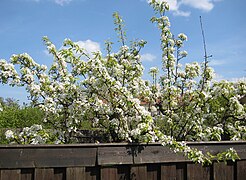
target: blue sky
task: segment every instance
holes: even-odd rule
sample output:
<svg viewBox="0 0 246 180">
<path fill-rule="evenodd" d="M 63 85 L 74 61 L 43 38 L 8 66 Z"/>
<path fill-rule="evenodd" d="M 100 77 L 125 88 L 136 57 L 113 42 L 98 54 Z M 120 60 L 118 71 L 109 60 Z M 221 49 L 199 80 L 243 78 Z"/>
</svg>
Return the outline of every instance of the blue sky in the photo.
<svg viewBox="0 0 246 180">
<path fill-rule="evenodd" d="M 109 39 L 114 42 L 115 50 L 119 47 L 114 30 L 113 18 L 112 17 L 113 12 L 118 11 L 125 21 L 128 39 L 130 41 L 136 39 L 143 39 L 147 41 L 147 46 L 141 51 L 143 64 L 146 68 L 145 79 L 149 78 L 147 73 L 149 68 L 153 66 L 161 67 L 161 55 L 159 37 L 159 32 L 154 24 L 148 20 L 155 14 L 146 0 L 0 0 L 0 35 L 1 39 L 0 48 L 0 59 L 8 59 L 14 54 L 28 52 L 39 64 L 50 64 L 52 61 L 52 57 L 48 55 L 42 40 L 42 36 L 48 36 L 53 43 L 59 48 L 65 38 L 69 38 L 89 50 L 99 50 L 104 51 L 104 41 Z M 171 22 L 171 29 L 174 35 L 183 32 L 188 36 L 188 40 L 185 45 L 184 50 L 188 51 L 188 57 L 183 59 L 183 63 L 194 61 L 202 62 L 204 56 L 201 31 L 200 27 L 199 16 L 202 16 L 203 24 L 205 32 L 208 54 L 213 56 L 210 60 L 210 64 L 215 70 L 217 79 L 224 79 L 231 80 L 246 77 L 246 22 L 244 18 L 246 15 L 246 1 L 240 0 L 169 0 L 171 10 L 168 14 Z M 12 97 L 26 102 L 26 95 L 24 88 L 18 89 L 0 85 L 0 97 Z"/>
</svg>

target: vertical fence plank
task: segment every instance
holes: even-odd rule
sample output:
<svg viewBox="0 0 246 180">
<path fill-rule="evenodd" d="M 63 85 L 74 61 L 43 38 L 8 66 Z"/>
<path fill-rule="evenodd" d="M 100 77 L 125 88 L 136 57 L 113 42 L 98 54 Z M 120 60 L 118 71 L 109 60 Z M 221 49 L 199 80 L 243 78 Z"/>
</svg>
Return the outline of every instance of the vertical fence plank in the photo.
<svg viewBox="0 0 246 180">
<path fill-rule="evenodd" d="M 246 176 L 246 160 L 241 160 L 243 161 L 237 161 L 237 180 L 245 180 Z"/>
<path fill-rule="evenodd" d="M 200 164 L 198 164 L 188 163 L 187 166 L 187 179 L 190 180 L 195 180 L 199 179 L 204 180 L 210 180 L 211 167 L 204 167 Z"/>
<path fill-rule="evenodd" d="M 54 168 L 54 180 L 66 180 L 66 168 Z"/>
<path fill-rule="evenodd" d="M 147 178 L 147 166 L 145 165 L 140 165 L 136 166 L 132 166 L 130 172 L 130 179 L 133 180 L 147 180 L 148 176 Z"/>
<path fill-rule="evenodd" d="M 176 166 L 176 179 L 178 180 L 182 180 L 186 179 L 187 173 L 186 163 L 177 163 Z"/>
<path fill-rule="evenodd" d="M 230 163 L 226 164 L 222 162 L 218 163 L 216 161 L 213 165 L 213 179 L 216 180 L 234 180 L 234 167 L 232 163 Z"/>
<path fill-rule="evenodd" d="M 96 180 L 100 179 L 100 170 L 98 166 L 94 166 L 96 167 L 86 167 L 85 170 L 85 179 L 88 180 Z"/>
<path fill-rule="evenodd" d="M 126 180 L 130 179 L 135 180 L 156 179 L 167 180 L 200 179 L 204 180 L 209 179 L 218 180 L 222 179 L 227 180 L 235 179 L 242 180 L 246 179 L 246 157 L 245 153 L 246 147 L 245 142 L 237 142 L 236 147 L 242 160 L 238 161 L 234 164 L 230 162 L 226 165 L 223 162 L 219 163 L 214 163 L 212 167 L 203 167 L 200 165 L 189 163 L 185 160 L 177 159 L 175 154 L 162 154 L 169 158 L 173 158 L 173 161 L 165 159 L 157 159 L 160 157 L 161 149 L 156 147 L 151 150 L 151 146 L 142 150 L 134 154 L 134 161 L 132 161 L 132 154 L 128 154 L 129 147 L 125 144 L 116 145 L 116 150 L 115 155 L 118 159 L 114 162 L 114 158 L 110 157 L 110 164 L 106 161 L 100 161 L 104 164 L 99 164 L 97 151 L 95 150 L 99 147 L 93 146 L 92 148 L 94 153 L 88 158 L 86 157 L 91 150 L 87 147 L 92 145 L 86 145 L 86 151 L 82 150 L 84 145 L 68 146 L 48 146 L 44 145 L 35 147 L 31 146 L 24 147 L 14 146 L 0 146 L 0 180 L 76 180 L 83 179 L 87 180 L 112 179 Z M 208 149 L 211 147 L 213 152 L 222 149 L 223 142 L 221 145 L 214 147 L 214 142 L 204 149 Z M 111 144 L 108 148 L 114 150 L 115 146 Z M 108 146 L 103 144 L 99 146 L 100 148 Z M 120 160 L 124 157 L 128 157 L 128 160 Z M 79 152 L 79 154 L 75 156 L 75 152 Z M 92 160 L 84 160 L 84 158 L 90 159 Z M 120 154 L 117 150 L 121 149 Z M 59 150 L 62 154 L 56 152 Z M 140 156 L 141 153 L 146 153 Z M 48 154 L 50 150 L 52 153 Z M 49 154 L 49 156 L 44 155 Z"/>
<path fill-rule="evenodd" d="M 88 179 L 89 180 L 99 180 L 100 178 L 100 170 L 99 166 L 94 166 L 96 167 L 86 167 L 85 170 L 85 174 L 86 180 Z"/>
<path fill-rule="evenodd" d="M 14 169 L 12 170 L 1 170 L 0 176 L 1 174 L 0 180 L 21 180 L 21 170 L 17 169 L 19 170 Z"/>
<path fill-rule="evenodd" d="M 117 178 L 117 168 L 115 167 L 110 166 L 108 167 L 101 167 L 101 180 L 116 180 Z"/>
<path fill-rule="evenodd" d="M 166 164 L 162 164 L 161 167 L 161 171 L 160 176 L 161 174 L 161 180 L 176 180 L 176 165 L 171 163 L 167 164 L 166 162 Z"/>
<path fill-rule="evenodd" d="M 21 180 L 33 180 L 34 178 L 34 169 L 32 168 L 29 169 L 25 168 L 23 169 L 21 169 Z"/>
<path fill-rule="evenodd" d="M 156 180 L 160 179 L 160 174 L 159 176 L 160 170 L 160 165 L 158 164 L 149 164 L 147 167 L 147 175 L 149 180 Z"/>
<path fill-rule="evenodd" d="M 117 170 L 118 178 L 116 179 L 121 180 L 129 180 L 130 178 L 130 170 L 129 166 L 123 165 L 119 165 L 121 166 L 118 166 Z"/>
<path fill-rule="evenodd" d="M 72 168 L 68 167 L 70 168 L 66 168 L 66 180 L 77 180 L 81 179 L 81 180 L 85 179 L 85 167 L 70 167 Z"/>
<path fill-rule="evenodd" d="M 35 168 L 34 179 L 37 180 L 53 180 L 54 178 L 54 169 L 52 168 L 37 168 L 36 170 Z"/>
</svg>

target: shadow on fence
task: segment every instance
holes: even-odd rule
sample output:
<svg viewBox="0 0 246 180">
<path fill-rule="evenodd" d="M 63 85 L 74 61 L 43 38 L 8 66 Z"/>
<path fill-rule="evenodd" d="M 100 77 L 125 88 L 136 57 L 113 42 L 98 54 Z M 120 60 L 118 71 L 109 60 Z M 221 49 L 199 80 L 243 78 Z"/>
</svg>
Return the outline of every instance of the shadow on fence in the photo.
<svg viewBox="0 0 246 180">
<path fill-rule="evenodd" d="M 232 147 L 237 151 L 241 159 L 235 162 L 228 161 L 227 164 L 214 162 L 211 166 L 204 167 L 200 164 L 195 164 L 186 159 L 180 154 L 176 154 L 166 147 L 164 147 L 157 143 L 149 144 L 134 144 L 120 143 L 90 144 L 56 145 L 0 145 L 0 180 L 64 180 L 77 180 L 82 179 L 89 180 L 93 179 L 98 180 L 162 180 L 212 180 L 210 179 L 233 180 L 235 179 L 242 180 L 246 179 L 246 141 L 238 142 L 203 142 L 187 143 L 192 147 L 198 148 L 203 151 L 209 151 L 212 153 L 216 153 Z"/>
</svg>

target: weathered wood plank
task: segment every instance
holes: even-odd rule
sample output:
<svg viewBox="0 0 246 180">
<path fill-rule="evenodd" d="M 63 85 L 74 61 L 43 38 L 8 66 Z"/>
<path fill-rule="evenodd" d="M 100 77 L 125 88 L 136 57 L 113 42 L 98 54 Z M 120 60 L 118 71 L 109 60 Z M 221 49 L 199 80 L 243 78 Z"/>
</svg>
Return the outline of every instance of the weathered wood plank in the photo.
<svg viewBox="0 0 246 180">
<path fill-rule="evenodd" d="M 148 180 L 147 171 L 147 166 L 145 165 L 139 165 L 137 166 L 132 166 L 130 172 L 130 179 L 133 180 Z"/>
<path fill-rule="evenodd" d="M 209 167 L 205 168 L 198 165 L 193 164 L 182 156 L 174 153 L 168 148 L 164 147 L 159 144 L 103 144 L 87 146 L 83 145 L 55 146 L 44 145 L 40 146 L 0 146 L 0 180 L 5 179 L 23 179 L 27 180 L 36 178 L 45 179 L 65 180 L 72 173 L 71 180 L 76 178 L 89 180 L 91 179 L 95 180 L 100 179 L 100 177 L 114 179 L 175 179 L 194 179 L 198 177 L 204 179 L 245 179 L 246 175 L 246 142 L 222 142 L 215 143 L 211 142 L 203 143 L 189 143 L 190 147 L 195 147 L 203 151 L 209 151 L 212 153 L 217 153 L 232 147 L 237 150 L 241 160 L 234 164 L 215 163 L 211 168 L 212 172 L 209 174 Z M 103 172 L 109 171 L 104 177 Z M 99 169 L 102 168 L 109 168 L 109 164 L 111 169 Z M 155 163 L 163 163 L 160 165 Z"/>
<path fill-rule="evenodd" d="M 133 156 L 131 153 L 131 148 L 130 148 L 127 146 L 123 146 L 119 147 L 99 147 L 98 150 L 98 164 L 101 165 L 108 165 L 125 164 L 132 164 L 133 162 Z"/>
<path fill-rule="evenodd" d="M 176 154 L 167 147 L 159 146 L 127 146 L 123 147 L 99 147 L 98 150 L 98 164 L 101 165 L 105 165 L 109 164 L 113 165 L 120 164 L 136 164 L 153 163 L 170 162 L 174 161 L 175 162 L 179 162 L 184 161 L 184 157 L 182 155 L 178 155 Z"/>
<path fill-rule="evenodd" d="M 176 163 L 176 180 L 185 180 L 187 176 L 187 172 L 186 163 Z"/>
<path fill-rule="evenodd" d="M 66 168 L 61 168 L 63 167 L 59 168 L 54 168 L 54 180 L 66 180 Z"/>
<path fill-rule="evenodd" d="M 68 167 L 70 168 L 66 168 L 66 180 L 73 180 L 86 179 L 84 178 L 85 176 L 85 167 Z"/>
<path fill-rule="evenodd" d="M 164 163 L 166 164 L 161 164 L 161 171 L 160 176 L 161 174 L 161 180 L 176 180 L 176 165 L 173 163 Z"/>
<path fill-rule="evenodd" d="M 28 169 L 24 168 L 26 169 L 21 169 L 21 180 L 33 180 L 34 178 L 34 169 L 32 168 Z"/>
<path fill-rule="evenodd" d="M 151 164 L 147 165 L 147 176 L 149 180 L 156 180 L 160 179 L 160 165 L 158 164 Z"/>
<path fill-rule="evenodd" d="M 185 160 L 184 156 L 183 155 L 174 153 L 170 148 L 162 146 L 138 146 L 140 147 L 136 147 L 134 153 L 134 163 L 136 164 L 151 163 L 155 163 L 172 162 L 181 162 Z"/>
<path fill-rule="evenodd" d="M 35 169 L 34 178 L 36 180 L 53 180 L 54 178 L 54 169 L 52 168 L 37 168 Z"/>
<path fill-rule="evenodd" d="M 104 180 L 117 180 L 118 177 L 117 172 L 117 167 L 101 167 L 101 178 L 99 179 Z"/>
<path fill-rule="evenodd" d="M 187 165 L 187 179 L 190 180 L 195 180 L 199 179 L 204 180 L 210 180 L 210 176 L 211 170 L 213 168 L 207 166 L 205 167 L 204 165 L 204 168 L 201 164 L 197 164 L 189 163 Z"/>
<path fill-rule="evenodd" d="M 98 180 L 100 176 L 100 170 L 98 166 L 94 166 L 96 167 L 86 167 L 85 170 L 85 179 L 88 180 Z"/>
<path fill-rule="evenodd" d="M 133 144 L 134 145 L 118 146 L 102 146 L 98 148 L 98 164 L 101 165 L 132 164 L 130 163 L 137 164 L 155 163 L 176 162 L 191 162 L 181 154 L 177 154 L 175 153 L 167 147 L 164 147 L 159 144 L 147 144 L 149 145 L 141 144 L 137 145 Z M 208 143 L 187 143 L 190 147 L 196 148 L 204 152 L 208 152 L 208 151 L 212 154 L 216 154 L 220 152 L 224 151 L 232 147 L 236 150 L 241 159 L 246 159 L 246 143 L 239 142 L 237 143 L 223 143 L 217 142 L 219 143 L 206 142 Z"/>
<path fill-rule="evenodd" d="M 246 141 L 245 143 L 239 142 L 240 143 L 233 142 L 221 143 L 223 142 L 212 143 L 206 142 L 208 143 L 202 143 L 190 144 L 190 147 L 196 148 L 202 151 L 203 152 L 208 152 L 208 151 L 212 154 L 216 154 L 220 152 L 222 152 L 228 150 L 228 149 L 233 147 L 233 149 L 235 149 L 241 160 L 242 159 L 246 159 Z"/>
<path fill-rule="evenodd" d="M 215 162 L 213 165 L 213 179 L 216 180 L 234 180 L 234 164 L 230 163 L 226 164 L 222 162 L 220 163 Z"/>
<path fill-rule="evenodd" d="M 0 180 L 21 180 L 21 170 L 17 169 L 18 170 L 14 169 L 10 169 L 12 170 L 5 169 L 7 170 L 1 170 L 0 176 Z"/>
<path fill-rule="evenodd" d="M 11 149 L 0 149 L 0 168 L 24 168 L 45 167 L 61 167 L 84 166 L 94 166 L 96 162 L 96 154 L 97 149 L 95 148 L 42 148 L 38 148 L 34 146 L 33 148 L 24 148 L 19 149 L 15 148 Z"/>
<path fill-rule="evenodd" d="M 130 178 L 130 167 L 126 165 L 119 165 L 118 167 L 117 165 L 117 170 L 118 178 L 116 179 L 121 180 L 129 180 Z"/>
<path fill-rule="evenodd" d="M 161 146 L 160 144 L 138 144 L 114 143 L 116 144 L 72 145 L 47 145 L 37 146 L 25 145 L 27 146 L 0 145 L 0 168 L 23 168 L 46 167 L 58 167 L 89 166 L 93 167 L 96 162 L 97 149 L 98 151 L 98 165 L 129 164 L 137 164 L 175 162 L 181 162 L 188 161 L 182 155 L 178 155 L 172 152 L 169 148 Z M 209 151 L 213 154 L 220 152 L 232 147 L 237 151 L 241 159 L 246 159 L 246 142 L 201 142 L 199 143 L 187 143 L 190 147 L 195 147 L 203 151 Z"/>
<path fill-rule="evenodd" d="M 245 180 L 246 178 L 246 160 L 241 160 L 243 161 L 237 161 L 237 180 Z"/>
</svg>

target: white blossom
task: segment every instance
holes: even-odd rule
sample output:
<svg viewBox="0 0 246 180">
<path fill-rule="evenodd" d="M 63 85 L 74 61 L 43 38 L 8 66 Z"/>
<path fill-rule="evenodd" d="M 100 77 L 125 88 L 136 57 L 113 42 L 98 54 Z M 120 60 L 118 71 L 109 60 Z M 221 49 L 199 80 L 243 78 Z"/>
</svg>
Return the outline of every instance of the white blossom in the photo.
<svg viewBox="0 0 246 180">
<path fill-rule="evenodd" d="M 5 133 L 5 137 L 8 139 L 13 139 L 14 137 L 14 132 L 10 130 L 7 130 Z"/>
</svg>

